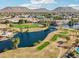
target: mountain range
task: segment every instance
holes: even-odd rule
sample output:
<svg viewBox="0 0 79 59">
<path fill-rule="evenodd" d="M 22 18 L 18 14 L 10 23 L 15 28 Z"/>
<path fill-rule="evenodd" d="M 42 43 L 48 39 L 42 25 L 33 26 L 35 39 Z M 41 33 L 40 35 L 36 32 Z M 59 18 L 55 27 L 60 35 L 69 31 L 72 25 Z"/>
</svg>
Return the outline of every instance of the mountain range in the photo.
<svg viewBox="0 0 79 59">
<path fill-rule="evenodd" d="M 54 12 L 79 12 L 79 10 L 75 9 L 71 7 L 59 7 L 51 11 Z"/>
<path fill-rule="evenodd" d="M 5 7 L 7 8 L 0 9 L 0 13 L 6 13 L 6 12 L 10 13 L 15 12 L 15 13 L 20 12 L 40 12 L 38 13 L 43 12 L 79 12 L 79 10 L 75 9 L 71 7 L 59 7 L 52 10 L 49 10 L 45 8 L 34 9 L 30 9 L 26 7 Z"/>
</svg>

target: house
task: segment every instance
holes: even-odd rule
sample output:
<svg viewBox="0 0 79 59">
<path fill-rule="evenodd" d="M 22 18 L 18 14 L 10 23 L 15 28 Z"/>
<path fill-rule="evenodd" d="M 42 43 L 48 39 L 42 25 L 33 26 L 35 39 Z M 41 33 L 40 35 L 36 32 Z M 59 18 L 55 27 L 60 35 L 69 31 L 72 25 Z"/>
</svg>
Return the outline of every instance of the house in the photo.
<svg viewBox="0 0 79 59">
<path fill-rule="evenodd" d="M 12 19 L 7 19 L 9 22 L 14 23 L 18 23 L 19 22 L 19 18 L 10 18 Z"/>
<path fill-rule="evenodd" d="M 0 24 L 2 24 L 6 23 L 6 19 L 0 19 Z"/>
</svg>

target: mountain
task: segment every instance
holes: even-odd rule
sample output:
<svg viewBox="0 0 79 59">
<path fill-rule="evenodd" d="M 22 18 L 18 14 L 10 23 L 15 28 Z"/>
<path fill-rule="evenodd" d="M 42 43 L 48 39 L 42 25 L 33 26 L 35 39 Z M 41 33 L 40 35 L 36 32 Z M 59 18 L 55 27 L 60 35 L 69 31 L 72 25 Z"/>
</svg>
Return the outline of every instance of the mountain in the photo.
<svg viewBox="0 0 79 59">
<path fill-rule="evenodd" d="M 7 7 L 2 9 L 1 8 L 0 12 L 10 12 L 8 13 L 15 12 L 31 12 L 31 10 L 25 7 Z"/>
<path fill-rule="evenodd" d="M 79 11 L 79 6 L 74 6 L 76 7 L 71 7 Z"/>
<path fill-rule="evenodd" d="M 8 12 L 9 13 L 13 12 L 17 13 L 15 12 L 51 12 L 49 10 L 44 8 L 36 9 L 29 9 L 25 7 L 8 7 L 1 9 L 0 12 L 5 12 L 3 13 Z"/>
<path fill-rule="evenodd" d="M 50 12 L 48 9 L 44 8 L 41 8 L 37 9 L 33 9 L 33 12 Z"/>
<path fill-rule="evenodd" d="M 77 12 L 79 11 L 71 7 L 59 7 L 51 11 L 54 12 Z"/>
<path fill-rule="evenodd" d="M 32 13 L 30 12 L 43 13 L 47 13 L 50 12 L 48 13 L 53 12 L 57 12 L 55 13 L 60 12 L 79 12 L 78 10 L 71 7 L 59 7 L 51 11 L 45 8 L 34 9 L 30 9 L 26 7 L 7 7 L 2 9 L 1 8 L 0 12 L 7 13 L 5 12 L 9 13 L 16 12 L 14 13 L 21 12 L 25 12 L 30 13 L 28 12 Z"/>
</svg>

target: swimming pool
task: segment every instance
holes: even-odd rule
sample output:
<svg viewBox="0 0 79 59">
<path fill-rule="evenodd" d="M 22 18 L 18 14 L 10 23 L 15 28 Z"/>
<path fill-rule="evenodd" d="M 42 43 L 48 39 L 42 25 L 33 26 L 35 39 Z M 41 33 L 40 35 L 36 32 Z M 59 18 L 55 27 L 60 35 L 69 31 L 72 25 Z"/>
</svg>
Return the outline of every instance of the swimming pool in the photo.
<svg viewBox="0 0 79 59">
<path fill-rule="evenodd" d="M 79 47 L 76 47 L 75 50 L 78 54 L 79 52 Z"/>
</svg>

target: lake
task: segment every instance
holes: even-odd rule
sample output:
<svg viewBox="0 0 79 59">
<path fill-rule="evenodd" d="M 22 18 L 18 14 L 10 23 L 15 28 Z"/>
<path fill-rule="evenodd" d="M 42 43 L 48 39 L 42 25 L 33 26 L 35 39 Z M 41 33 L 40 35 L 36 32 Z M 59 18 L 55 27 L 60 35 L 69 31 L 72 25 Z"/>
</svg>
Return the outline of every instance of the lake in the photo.
<svg viewBox="0 0 79 59">
<path fill-rule="evenodd" d="M 34 45 L 34 43 L 38 42 L 39 41 L 43 41 L 47 36 L 50 32 L 56 31 L 56 28 L 52 27 L 49 27 L 48 29 L 40 31 L 34 32 L 20 32 L 13 36 L 12 38 L 18 38 L 16 37 L 20 38 L 20 42 L 19 47 L 30 47 Z M 11 40 L 6 40 L 4 41 L 0 41 L 0 51 L 1 51 L 6 48 L 11 49 L 12 49 L 12 44 Z"/>
<path fill-rule="evenodd" d="M 71 27 L 67 25 L 64 25 L 64 28 L 70 28 L 79 30 L 79 24 L 75 25 L 74 25 Z"/>
</svg>

